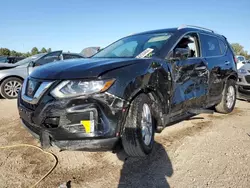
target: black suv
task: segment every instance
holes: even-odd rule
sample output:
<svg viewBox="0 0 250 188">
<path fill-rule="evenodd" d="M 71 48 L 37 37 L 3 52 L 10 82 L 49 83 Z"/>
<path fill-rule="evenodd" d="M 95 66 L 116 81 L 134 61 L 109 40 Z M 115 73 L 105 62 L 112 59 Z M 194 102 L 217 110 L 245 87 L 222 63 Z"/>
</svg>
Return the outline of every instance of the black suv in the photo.
<svg viewBox="0 0 250 188">
<path fill-rule="evenodd" d="M 0 56 L 0 63 L 5 63 L 14 64 L 18 62 L 19 61 L 23 60 L 24 58 L 25 57 L 21 57 L 7 56 L 9 57 L 5 56 Z"/>
<path fill-rule="evenodd" d="M 220 113 L 230 113 L 234 108 L 236 100 L 236 91 L 235 86 L 237 79 L 236 63 L 232 49 L 224 36 L 217 34 L 211 30 L 193 26 L 181 26 L 183 27 L 150 31 L 136 34 L 123 38 L 103 49 L 91 58 L 65 61 L 64 63 L 58 62 L 48 64 L 37 69 L 25 80 L 18 99 L 18 106 L 21 119 L 23 123 L 35 136 L 39 137 L 43 147 L 55 145 L 62 149 L 83 150 L 111 150 L 121 143 L 127 154 L 131 156 L 143 156 L 149 154 L 152 150 L 154 142 L 154 133 L 159 132 L 168 125 L 193 115 L 205 112 L 207 108 L 214 107 Z"/>
</svg>

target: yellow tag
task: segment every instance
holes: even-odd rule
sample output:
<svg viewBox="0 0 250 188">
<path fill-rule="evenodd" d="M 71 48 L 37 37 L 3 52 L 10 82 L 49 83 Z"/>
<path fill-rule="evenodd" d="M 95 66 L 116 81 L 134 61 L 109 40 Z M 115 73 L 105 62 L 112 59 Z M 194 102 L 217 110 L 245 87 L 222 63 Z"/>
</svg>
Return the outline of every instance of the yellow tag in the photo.
<svg viewBox="0 0 250 188">
<path fill-rule="evenodd" d="M 85 132 L 88 133 L 92 132 L 91 131 L 91 121 L 89 120 L 82 120 L 81 123 L 84 127 L 85 128 Z"/>
</svg>

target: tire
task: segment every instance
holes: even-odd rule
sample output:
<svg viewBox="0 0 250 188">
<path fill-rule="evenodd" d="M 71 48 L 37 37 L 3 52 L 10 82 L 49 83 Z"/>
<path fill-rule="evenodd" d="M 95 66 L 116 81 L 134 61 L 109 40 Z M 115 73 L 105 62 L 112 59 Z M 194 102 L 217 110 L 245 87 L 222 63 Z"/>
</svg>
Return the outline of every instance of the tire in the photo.
<svg viewBox="0 0 250 188">
<path fill-rule="evenodd" d="M 222 95 L 222 99 L 220 103 L 219 104 L 215 106 L 216 111 L 220 113 L 227 114 L 233 111 L 234 107 L 235 107 L 236 99 L 236 81 L 231 79 L 229 79 L 225 85 L 223 91 Z M 233 94 L 232 98 L 232 102 L 230 106 L 228 102 L 229 93 Z M 234 90 L 230 92 L 229 90 L 233 90 L 232 89 Z"/>
<path fill-rule="evenodd" d="M 152 114 L 152 104 L 150 98 L 145 94 L 140 94 L 135 98 L 131 104 L 124 126 L 124 128 L 122 136 L 122 144 L 124 149 L 127 154 L 128 155 L 134 157 L 143 157 L 151 153 L 154 143 L 154 135 L 155 131 L 154 120 Z M 147 118 L 143 118 L 143 114 L 148 114 Z M 150 122 L 150 118 L 151 120 L 151 125 Z M 149 123 L 144 123 L 144 122 L 148 122 Z M 142 134 L 142 130 L 144 130 L 143 132 Z M 144 135 L 143 137 L 143 133 L 145 133 Z"/>
<path fill-rule="evenodd" d="M 6 99 L 14 99 L 18 97 L 18 92 L 21 88 L 22 84 L 23 81 L 20 79 L 15 77 L 11 77 L 6 79 L 1 83 L 0 88 L 0 94 Z"/>
</svg>

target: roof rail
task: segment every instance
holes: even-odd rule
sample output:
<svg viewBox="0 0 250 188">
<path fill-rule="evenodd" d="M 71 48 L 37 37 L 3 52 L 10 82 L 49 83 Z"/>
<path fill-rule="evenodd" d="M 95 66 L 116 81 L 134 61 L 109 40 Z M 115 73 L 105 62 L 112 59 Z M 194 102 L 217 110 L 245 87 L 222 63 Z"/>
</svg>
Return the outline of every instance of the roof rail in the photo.
<svg viewBox="0 0 250 188">
<path fill-rule="evenodd" d="M 200 29 L 206 31 L 208 31 L 214 33 L 216 32 L 212 30 L 207 28 L 197 26 L 191 25 L 180 25 L 182 26 L 178 27 L 178 30 L 186 28 L 191 28 Z"/>
</svg>

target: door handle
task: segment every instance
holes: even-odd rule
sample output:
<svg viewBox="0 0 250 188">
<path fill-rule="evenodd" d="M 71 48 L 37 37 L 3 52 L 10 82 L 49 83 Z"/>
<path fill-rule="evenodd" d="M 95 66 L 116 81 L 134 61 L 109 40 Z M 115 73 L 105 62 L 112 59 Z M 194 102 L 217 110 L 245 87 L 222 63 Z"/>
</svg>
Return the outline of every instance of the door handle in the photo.
<svg viewBox="0 0 250 188">
<path fill-rule="evenodd" d="M 205 66 L 201 66 L 199 67 L 195 67 L 195 70 L 206 70 L 208 68 Z"/>
<path fill-rule="evenodd" d="M 229 61 L 225 61 L 225 65 L 229 65 L 231 63 Z"/>
</svg>

